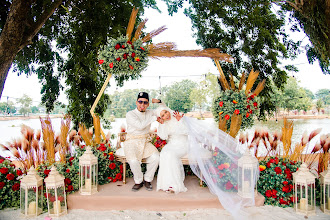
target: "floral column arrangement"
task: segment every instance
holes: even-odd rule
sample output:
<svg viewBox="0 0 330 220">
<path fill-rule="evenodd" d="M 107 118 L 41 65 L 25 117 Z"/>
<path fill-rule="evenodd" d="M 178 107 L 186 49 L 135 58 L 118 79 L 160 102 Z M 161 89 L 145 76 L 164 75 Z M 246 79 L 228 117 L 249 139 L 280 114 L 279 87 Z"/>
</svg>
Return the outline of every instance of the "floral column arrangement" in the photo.
<svg viewBox="0 0 330 220">
<path fill-rule="evenodd" d="M 295 203 L 294 207 L 295 211 L 299 214 L 307 215 L 312 215 L 316 213 L 315 198 L 315 177 L 309 170 L 306 164 L 304 163 L 303 163 L 297 172 L 293 173 L 294 193 L 295 199 Z"/>
<path fill-rule="evenodd" d="M 253 198 L 257 179 L 259 174 L 258 166 L 258 162 L 257 158 L 251 155 L 249 151 L 249 149 L 247 149 L 245 153 L 238 161 L 238 195 L 239 195 L 244 198 Z"/>
<path fill-rule="evenodd" d="M 48 213 L 50 217 L 57 217 L 62 215 L 67 214 L 67 208 L 66 197 L 64 181 L 64 176 L 60 174 L 59 173 L 53 165 L 52 167 L 48 177 L 46 179 L 45 177 L 46 192 L 48 209 Z"/>
<path fill-rule="evenodd" d="M 40 214 L 42 213 L 43 207 L 43 200 L 42 196 L 43 192 L 43 178 L 38 175 L 37 172 L 33 166 L 29 169 L 29 170 L 26 176 L 21 179 L 20 188 L 20 204 L 21 214 L 25 216 L 26 217 L 35 217 Z"/>
<path fill-rule="evenodd" d="M 321 191 L 321 197 L 320 206 L 322 211 L 327 214 L 330 214 L 330 173 L 329 169 L 319 174 L 321 175 L 320 179 Z"/>
<path fill-rule="evenodd" d="M 79 186 L 80 190 L 79 190 L 81 195 L 91 195 L 97 192 L 98 178 L 97 176 L 98 172 L 98 160 L 96 156 L 94 156 L 90 146 L 87 146 L 86 149 L 85 153 L 79 158 Z"/>
</svg>

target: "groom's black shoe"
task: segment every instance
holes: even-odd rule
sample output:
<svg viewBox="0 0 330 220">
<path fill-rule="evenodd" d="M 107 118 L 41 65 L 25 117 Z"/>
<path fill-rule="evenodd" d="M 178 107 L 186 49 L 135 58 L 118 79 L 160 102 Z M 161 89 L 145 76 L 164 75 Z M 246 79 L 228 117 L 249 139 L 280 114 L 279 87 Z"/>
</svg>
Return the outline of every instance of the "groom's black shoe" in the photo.
<svg viewBox="0 0 330 220">
<path fill-rule="evenodd" d="M 136 192 L 137 191 L 141 188 L 143 187 L 144 183 L 143 182 L 139 184 L 135 184 L 132 188 L 132 191 Z"/>
<path fill-rule="evenodd" d="M 153 188 L 150 182 L 144 181 L 145 188 L 149 191 L 152 191 Z"/>
</svg>

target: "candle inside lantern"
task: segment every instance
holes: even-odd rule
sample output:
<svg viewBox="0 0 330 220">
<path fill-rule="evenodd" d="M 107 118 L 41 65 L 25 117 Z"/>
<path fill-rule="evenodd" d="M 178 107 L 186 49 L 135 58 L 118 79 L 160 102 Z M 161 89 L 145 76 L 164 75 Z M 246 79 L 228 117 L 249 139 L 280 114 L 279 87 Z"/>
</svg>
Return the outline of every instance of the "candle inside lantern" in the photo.
<svg viewBox="0 0 330 220">
<path fill-rule="evenodd" d="M 328 210 L 330 210 L 330 197 L 328 197 Z"/>
<path fill-rule="evenodd" d="M 303 210 L 307 210 L 306 203 L 307 205 L 306 201 L 307 202 L 306 198 L 301 198 L 300 201 L 300 209 Z"/>
<path fill-rule="evenodd" d="M 54 210 L 54 214 L 57 214 L 61 213 L 61 202 L 57 200 L 58 201 L 54 201 L 53 204 Z"/>
<path fill-rule="evenodd" d="M 28 214 L 36 214 L 36 202 L 32 201 L 34 202 L 30 202 L 29 205 L 28 210 Z"/>
<path fill-rule="evenodd" d="M 249 181 L 244 181 L 243 186 L 243 192 L 246 193 L 250 193 L 250 185 Z"/>
<path fill-rule="evenodd" d="M 91 189 L 91 179 L 86 179 L 85 182 L 85 188 L 87 189 Z"/>
</svg>

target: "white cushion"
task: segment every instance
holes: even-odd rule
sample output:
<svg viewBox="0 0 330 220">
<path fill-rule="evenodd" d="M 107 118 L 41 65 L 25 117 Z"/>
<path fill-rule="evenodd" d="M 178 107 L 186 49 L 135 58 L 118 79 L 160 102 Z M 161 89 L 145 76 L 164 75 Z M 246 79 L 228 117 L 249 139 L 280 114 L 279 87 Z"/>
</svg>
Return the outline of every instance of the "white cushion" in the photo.
<svg viewBox="0 0 330 220">
<path fill-rule="evenodd" d="M 117 150 L 116 151 L 115 155 L 118 156 L 125 157 L 124 149 L 122 148 L 121 148 Z"/>
</svg>

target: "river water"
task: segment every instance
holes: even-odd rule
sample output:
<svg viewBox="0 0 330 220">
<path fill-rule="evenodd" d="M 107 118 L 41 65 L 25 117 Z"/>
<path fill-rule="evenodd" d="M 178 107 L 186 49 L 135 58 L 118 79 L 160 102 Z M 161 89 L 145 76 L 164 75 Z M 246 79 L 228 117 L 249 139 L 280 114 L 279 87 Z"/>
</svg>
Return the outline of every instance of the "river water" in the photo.
<svg viewBox="0 0 330 220">
<path fill-rule="evenodd" d="M 321 134 L 326 134 L 330 133 L 330 118 L 324 119 L 293 119 L 294 122 L 294 126 L 292 138 L 292 144 L 300 141 L 303 133 L 306 131 L 309 133 L 314 130 L 318 128 L 322 128 L 321 133 L 309 144 L 313 147 L 316 142 Z M 25 120 L 16 120 L 0 121 L 0 144 L 7 145 L 7 142 L 11 142 L 13 139 L 17 139 L 21 138 L 21 125 L 24 124 L 36 130 L 41 129 L 41 124 L 39 119 L 29 119 Z M 275 131 L 280 132 L 283 125 L 283 120 L 276 121 L 272 120 L 271 121 L 263 122 L 256 121 L 255 125 L 251 128 L 245 131 L 249 133 L 249 137 L 251 138 L 253 134 L 256 127 L 262 127 L 266 129 L 271 133 Z M 113 122 L 111 124 L 112 128 L 109 130 L 104 129 L 105 135 L 109 132 L 116 134 L 120 132 L 120 128 L 123 124 L 126 128 L 126 123 L 124 118 L 118 118 Z M 54 130 L 56 134 L 60 132 L 61 121 L 60 117 L 51 119 Z M 212 118 L 205 119 L 205 123 L 214 123 Z M 152 124 L 151 128 L 157 128 L 157 122 Z M 115 144 L 116 140 L 112 140 L 113 144 Z M 3 151 L 2 153 L 0 149 L 0 155 L 2 155 Z"/>
</svg>

